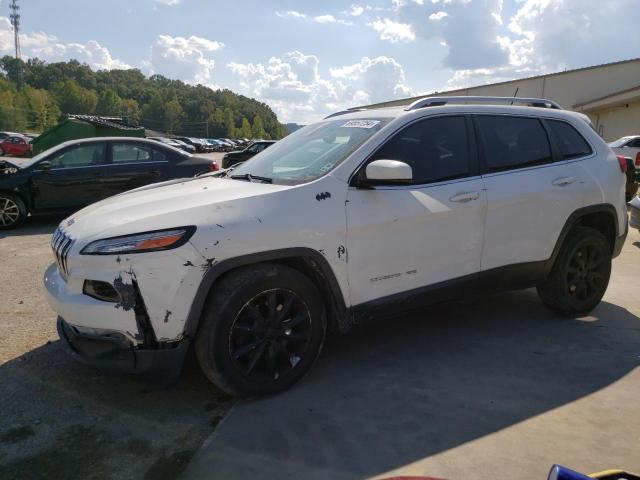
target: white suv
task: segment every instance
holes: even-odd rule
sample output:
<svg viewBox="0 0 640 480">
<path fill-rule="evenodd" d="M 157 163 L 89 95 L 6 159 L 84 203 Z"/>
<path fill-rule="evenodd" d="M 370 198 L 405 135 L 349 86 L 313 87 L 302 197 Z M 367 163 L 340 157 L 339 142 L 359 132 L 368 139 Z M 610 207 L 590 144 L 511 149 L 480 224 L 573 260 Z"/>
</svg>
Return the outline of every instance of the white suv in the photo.
<svg viewBox="0 0 640 480">
<path fill-rule="evenodd" d="M 547 100 L 463 97 L 422 99 L 409 107 L 341 112 L 297 131 L 235 169 L 224 173 L 148 186 L 93 204 L 63 221 L 51 240 L 57 261 L 47 269 L 44 280 L 51 305 L 59 315 L 58 332 L 75 357 L 87 363 L 173 378 L 179 373 L 187 350 L 193 345 L 203 371 L 211 381 L 226 392 L 237 395 L 265 394 L 285 389 L 301 378 L 317 359 L 328 332 L 343 333 L 365 318 L 386 316 L 397 320 L 400 311 L 472 291 L 537 287 L 542 302 L 555 311 L 570 316 L 584 315 L 599 303 L 608 285 L 612 258 L 619 254 L 627 232 L 623 166 L 582 115 L 562 110 Z M 504 102 L 523 102 L 531 106 L 495 105 Z"/>
</svg>

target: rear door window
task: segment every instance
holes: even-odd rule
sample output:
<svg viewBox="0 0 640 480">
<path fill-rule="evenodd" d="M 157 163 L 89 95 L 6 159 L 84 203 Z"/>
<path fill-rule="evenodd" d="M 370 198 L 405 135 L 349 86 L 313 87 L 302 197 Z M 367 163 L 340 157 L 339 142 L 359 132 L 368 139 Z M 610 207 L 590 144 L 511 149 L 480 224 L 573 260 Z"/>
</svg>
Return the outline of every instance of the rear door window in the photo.
<svg viewBox="0 0 640 480">
<path fill-rule="evenodd" d="M 553 120 L 547 120 L 547 123 L 553 135 L 560 154 L 562 159 L 571 159 L 589 155 L 593 152 L 588 143 L 576 129 L 566 122 Z"/>
<path fill-rule="evenodd" d="M 489 171 L 497 171 L 520 168 L 545 163 L 552 161 L 552 152 L 546 132 L 538 118 L 533 118 L 510 116 L 503 116 L 477 115 L 476 121 L 482 142 L 486 166 Z"/>
<path fill-rule="evenodd" d="M 469 153 L 465 118 L 461 116 L 431 118 L 418 121 L 403 129 L 383 145 L 373 156 L 370 161 L 381 159 L 396 160 L 406 163 L 412 168 L 413 178 L 413 184 L 426 184 L 468 176 L 470 171 L 470 157 Z"/>
<path fill-rule="evenodd" d="M 158 149 L 155 149 L 145 145 L 127 142 L 120 143 L 112 143 L 112 161 L 114 164 L 133 163 L 158 162 L 166 161 L 167 159 L 165 154 Z"/>
</svg>

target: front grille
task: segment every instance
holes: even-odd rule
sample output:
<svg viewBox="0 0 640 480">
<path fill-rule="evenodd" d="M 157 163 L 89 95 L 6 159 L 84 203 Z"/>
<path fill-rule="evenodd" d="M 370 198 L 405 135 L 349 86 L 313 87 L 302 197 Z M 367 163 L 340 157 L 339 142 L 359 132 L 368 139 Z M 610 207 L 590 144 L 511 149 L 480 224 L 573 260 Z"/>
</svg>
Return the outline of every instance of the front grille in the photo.
<svg viewBox="0 0 640 480">
<path fill-rule="evenodd" d="M 53 234 L 51 245 L 60 271 L 65 279 L 68 275 L 67 255 L 74 242 L 74 240 L 70 237 L 59 227 Z"/>
</svg>

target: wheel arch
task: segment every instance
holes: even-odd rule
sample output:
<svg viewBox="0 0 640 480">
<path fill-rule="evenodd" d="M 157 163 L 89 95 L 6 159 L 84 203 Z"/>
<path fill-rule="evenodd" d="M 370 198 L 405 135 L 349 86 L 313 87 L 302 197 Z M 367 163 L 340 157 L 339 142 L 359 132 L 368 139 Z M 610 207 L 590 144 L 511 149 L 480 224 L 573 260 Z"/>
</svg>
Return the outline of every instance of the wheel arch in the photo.
<svg viewBox="0 0 640 480">
<path fill-rule="evenodd" d="M 614 206 L 610 204 L 598 204 L 581 208 L 575 211 L 570 215 L 560 233 L 555 246 L 551 257 L 547 263 L 547 271 L 550 271 L 559 253 L 561 248 L 569 233 L 575 226 L 583 226 L 592 228 L 602 233 L 607 239 L 610 245 L 613 258 L 617 255 L 616 249 L 617 245 L 616 239 L 624 234 L 620 230 L 617 218 L 617 212 Z"/>
<path fill-rule="evenodd" d="M 32 207 L 30 202 L 29 201 L 29 200 L 21 191 L 13 190 L 5 188 L 0 188 L 0 195 L 3 194 L 9 194 L 19 198 L 23 203 L 25 207 L 27 214 L 28 214 L 32 211 Z"/>
<path fill-rule="evenodd" d="M 327 310 L 328 327 L 332 333 L 346 333 L 352 325 L 347 307 L 339 285 L 332 268 L 324 256 L 317 251 L 309 248 L 300 247 L 261 252 L 227 259 L 213 265 L 205 273 L 196 293 L 187 318 L 184 332 L 187 337 L 192 338 L 196 335 L 206 300 L 215 287 L 216 282 L 223 280 L 224 275 L 240 268 L 268 262 L 282 264 L 298 270 L 313 282 L 321 294 Z"/>
</svg>

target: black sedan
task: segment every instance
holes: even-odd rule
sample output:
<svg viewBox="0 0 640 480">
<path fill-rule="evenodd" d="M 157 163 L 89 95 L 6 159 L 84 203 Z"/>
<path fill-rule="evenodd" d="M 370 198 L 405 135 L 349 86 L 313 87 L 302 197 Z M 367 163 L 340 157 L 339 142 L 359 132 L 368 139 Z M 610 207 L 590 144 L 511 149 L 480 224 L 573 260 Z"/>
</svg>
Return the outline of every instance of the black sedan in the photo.
<svg viewBox="0 0 640 480">
<path fill-rule="evenodd" d="M 273 141 L 256 141 L 243 150 L 230 152 L 225 155 L 222 160 L 222 168 L 229 168 L 237 164 L 245 161 L 277 142 Z"/>
<path fill-rule="evenodd" d="M 78 140 L 63 143 L 21 164 L 0 160 L 0 230 L 17 226 L 30 214 L 34 215 L 71 213 L 85 206 L 113 195 L 149 184 L 177 178 L 190 177 L 201 173 L 219 169 L 218 165 L 212 160 L 191 155 L 178 149 L 151 140 L 136 138 L 103 137 Z"/>
</svg>

